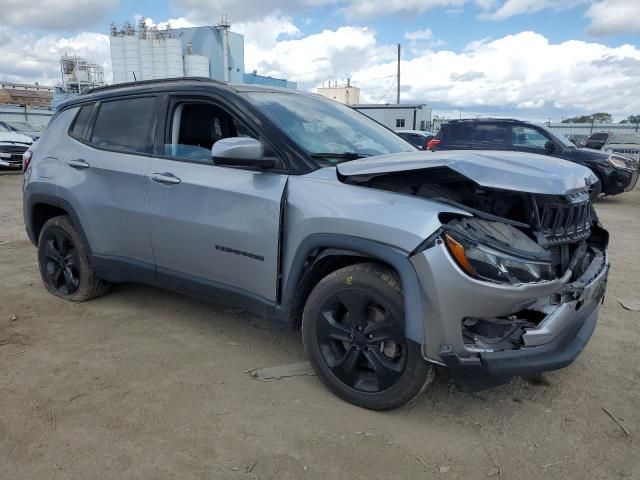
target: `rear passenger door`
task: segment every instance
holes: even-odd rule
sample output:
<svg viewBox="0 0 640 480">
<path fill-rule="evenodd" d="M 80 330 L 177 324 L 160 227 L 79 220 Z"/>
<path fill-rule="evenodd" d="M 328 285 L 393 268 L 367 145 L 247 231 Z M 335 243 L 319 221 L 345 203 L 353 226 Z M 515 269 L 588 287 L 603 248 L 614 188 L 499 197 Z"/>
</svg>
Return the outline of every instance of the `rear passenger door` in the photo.
<svg viewBox="0 0 640 480">
<path fill-rule="evenodd" d="M 149 235 L 145 191 L 145 173 L 153 148 L 158 102 L 157 96 L 137 96 L 97 102 L 81 107 L 69 132 L 69 147 L 66 153 L 66 161 L 59 185 L 59 196 L 72 205 L 87 238 L 91 252 L 91 260 L 95 267 L 123 271 L 142 280 L 154 280 L 154 262 Z"/>
<path fill-rule="evenodd" d="M 207 294 L 216 293 L 211 287 L 233 293 L 252 298 L 263 304 L 273 302 L 276 298 L 281 205 L 287 180 L 284 164 L 276 171 L 216 166 L 212 160 L 211 147 L 218 140 L 231 137 L 250 136 L 265 141 L 238 112 L 218 98 L 170 96 L 167 101 L 164 130 L 161 135 L 160 154 L 150 160 L 147 169 L 149 219 L 158 280 L 174 288 L 197 289 Z"/>
</svg>

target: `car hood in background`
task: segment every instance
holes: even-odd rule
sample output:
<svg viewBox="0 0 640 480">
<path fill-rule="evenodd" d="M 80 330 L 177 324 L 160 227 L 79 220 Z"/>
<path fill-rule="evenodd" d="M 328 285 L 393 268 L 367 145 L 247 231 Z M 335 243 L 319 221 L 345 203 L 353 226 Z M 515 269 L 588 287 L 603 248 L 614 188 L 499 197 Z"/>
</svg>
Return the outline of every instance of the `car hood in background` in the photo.
<svg viewBox="0 0 640 480">
<path fill-rule="evenodd" d="M 542 155 L 523 153 L 519 152 L 451 150 L 436 152 L 411 152 L 372 157 L 342 163 L 337 166 L 339 174 L 345 176 L 376 176 L 389 173 L 443 167 L 447 167 L 485 187 L 540 194 L 562 195 L 584 190 L 593 183 L 597 182 L 597 177 L 586 167 L 567 161 Z"/>
<path fill-rule="evenodd" d="M 0 142 L 5 143 L 14 143 L 31 144 L 33 141 L 31 137 L 21 134 L 10 132 L 0 132 Z"/>
</svg>

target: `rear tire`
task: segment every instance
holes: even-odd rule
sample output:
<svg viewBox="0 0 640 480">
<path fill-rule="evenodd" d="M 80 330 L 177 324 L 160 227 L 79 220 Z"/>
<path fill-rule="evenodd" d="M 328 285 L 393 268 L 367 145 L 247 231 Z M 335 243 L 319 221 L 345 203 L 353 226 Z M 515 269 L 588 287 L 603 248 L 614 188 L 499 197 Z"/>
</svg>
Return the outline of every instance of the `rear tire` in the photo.
<svg viewBox="0 0 640 480">
<path fill-rule="evenodd" d="M 69 216 L 64 215 L 49 219 L 43 226 L 38 239 L 38 259 L 40 272 L 44 283 L 49 293 L 69 301 L 80 302 L 100 297 L 108 292 L 110 284 L 99 278 L 89 263 L 84 243 Z"/>
<path fill-rule="evenodd" d="M 435 368 L 422 358 L 420 345 L 406 338 L 404 331 L 404 304 L 401 285 L 397 274 L 391 270 L 373 263 L 363 263 L 345 267 L 328 275 L 315 286 L 306 303 L 302 323 L 302 336 L 306 352 L 317 375 L 327 388 L 339 397 L 355 405 L 372 410 L 385 410 L 400 407 L 414 398 L 435 379 Z"/>
</svg>

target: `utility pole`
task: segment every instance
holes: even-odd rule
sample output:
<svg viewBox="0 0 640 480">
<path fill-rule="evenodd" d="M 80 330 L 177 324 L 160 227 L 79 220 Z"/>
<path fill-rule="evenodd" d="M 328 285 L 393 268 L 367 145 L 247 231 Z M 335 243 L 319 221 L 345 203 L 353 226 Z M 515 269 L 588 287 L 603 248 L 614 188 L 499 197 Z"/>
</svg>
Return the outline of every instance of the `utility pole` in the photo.
<svg viewBox="0 0 640 480">
<path fill-rule="evenodd" d="M 397 47 L 397 100 L 396 104 L 400 104 L 400 73 L 401 51 L 401 46 L 398 42 Z"/>
</svg>

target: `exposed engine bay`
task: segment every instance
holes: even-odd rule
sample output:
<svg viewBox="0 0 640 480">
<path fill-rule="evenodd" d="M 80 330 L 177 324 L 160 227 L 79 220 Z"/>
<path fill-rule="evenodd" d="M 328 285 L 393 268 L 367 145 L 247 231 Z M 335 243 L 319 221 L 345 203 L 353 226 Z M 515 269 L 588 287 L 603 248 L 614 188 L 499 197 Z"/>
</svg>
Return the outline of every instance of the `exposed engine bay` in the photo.
<svg viewBox="0 0 640 480">
<path fill-rule="evenodd" d="M 548 282 L 563 278 L 566 282 L 566 294 L 536 302 L 524 310 L 500 317 L 490 318 L 460 318 L 464 343 L 470 348 L 491 351 L 520 348 L 525 344 L 523 339 L 528 329 L 536 328 L 547 317 L 554 303 L 559 304 L 577 299 L 580 293 L 579 283 L 597 258 L 603 258 L 608 241 L 608 233 L 600 226 L 586 189 L 565 195 L 546 195 L 484 187 L 448 167 L 346 177 L 344 182 L 421 197 L 447 204 L 469 212 L 474 216 L 441 214 L 442 229 L 436 236 L 442 239 L 460 267 L 473 277 L 490 282 L 515 285 Z"/>
<path fill-rule="evenodd" d="M 588 244 L 595 242 L 602 248 L 607 247 L 608 233 L 598 226 L 598 220 L 586 190 L 564 196 L 535 194 L 489 188 L 480 185 L 448 167 L 438 167 L 427 169 L 396 172 L 374 175 L 348 177 L 345 182 L 363 186 L 423 197 L 451 205 L 474 214 L 475 218 L 441 217 L 447 231 L 452 229 L 468 237 L 470 241 L 488 244 L 500 250 L 536 261 L 552 263 L 554 277 L 560 277 L 571 267 L 576 279 L 589 263 Z"/>
</svg>

